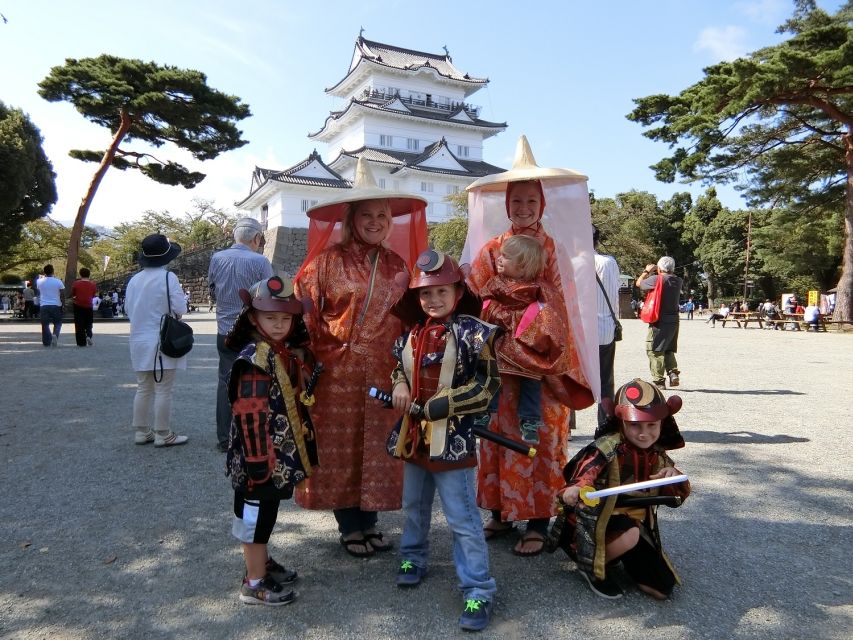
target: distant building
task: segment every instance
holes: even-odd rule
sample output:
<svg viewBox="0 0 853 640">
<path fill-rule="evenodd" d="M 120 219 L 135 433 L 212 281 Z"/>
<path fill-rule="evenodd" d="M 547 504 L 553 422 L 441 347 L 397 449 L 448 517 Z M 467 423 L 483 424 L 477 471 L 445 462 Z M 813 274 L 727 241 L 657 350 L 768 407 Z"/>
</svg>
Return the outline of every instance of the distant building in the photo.
<svg viewBox="0 0 853 640">
<path fill-rule="evenodd" d="M 488 84 L 488 79 L 472 77 L 456 68 L 446 48 L 443 55 L 420 52 L 367 40 L 358 36 L 348 74 L 325 92 L 346 101 L 341 109 L 331 112 L 320 129 L 309 135 L 310 139 L 325 143 L 332 161 L 327 164 L 316 150 L 304 160 L 284 170 L 254 168 L 249 196 L 235 206 L 249 211 L 267 227 L 308 227 L 306 211 L 316 203 L 350 188 L 358 158 L 365 156 L 380 187 L 420 194 L 428 201 L 427 216 L 430 222 L 444 221 L 453 210 L 445 197 L 461 191 L 477 178 L 504 170 L 483 160 L 483 144 L 486 139 L 505 130 L 508 125 L 480 119 L 480 108 L 465 101 L 469 96 Z"/>
</svg>

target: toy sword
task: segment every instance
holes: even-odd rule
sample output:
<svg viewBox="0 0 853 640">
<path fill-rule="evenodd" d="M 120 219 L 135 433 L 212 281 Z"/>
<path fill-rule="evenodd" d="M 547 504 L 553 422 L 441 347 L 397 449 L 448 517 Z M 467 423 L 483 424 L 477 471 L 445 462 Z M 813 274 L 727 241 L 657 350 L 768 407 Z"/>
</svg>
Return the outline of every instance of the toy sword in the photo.
<svg viewBox="0 0 853 640">
<path fill-rule="evenodd" d="M 311 375 L 304 389 L 300 395 L 300 400 L 304 405 L 309 407 L 313 406 L 316 400 L 313 394 L 313 392 L 317 384 L 319 376 L 323 371 L 324 367 L 321 362 L 315 362 Z"/>
<path fill-rule="evenodd" d="M 472 428 L 474 434 L 479 437 L 488 440 L 513 451 L 531 458 L 535 458 L 537 451 L 535 448 L 523 443 L 490 431 L 486 428 L 480 427 L 475 425 Z M 379 389 L 375 387 L 371 387 L 368 391 L 368 395 L 382 402 L 389 408 L 392 406 L 392 396 L 387 392 Z M 414 417 L 419 417 L 423 415 L 423 408 L 417 403 L 413 402 L 408 413 Z"/>
<path fill-rule="evenodd" d="M 580 499 L 588 506 L 596 506 L 599 502 L 601 498 L 642 490 L 648 489 L 684 482 L 688 480 L 688 476 L 683 474 L 673 476 L 628 484 L 596 491 L 591 486 L 585 486 L 580 489 Z"/>
</svg>

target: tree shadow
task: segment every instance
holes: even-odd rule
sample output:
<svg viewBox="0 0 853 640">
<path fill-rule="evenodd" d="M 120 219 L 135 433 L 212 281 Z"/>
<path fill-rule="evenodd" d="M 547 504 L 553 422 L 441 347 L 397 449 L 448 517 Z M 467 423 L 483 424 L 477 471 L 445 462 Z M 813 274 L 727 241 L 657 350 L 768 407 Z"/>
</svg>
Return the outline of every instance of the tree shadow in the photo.
<svg viewBox="0 0 853 640">
<path fill-rule="evenodd" d="M 764 395 L 773 396 L 796 395 L 806 395 L 802 392 L 784 389 L 762 389 L 752 390 L 730 389 L 711 389 L 695 388 L 691 389 L 678 387 L 680 388 L 671 390 L 676 394 L 689 393 L 725 394 L 730 395 Z"/>
<path fill-rule="evenodd" d="M 682 429 L 681 433 L 687 443 L 738 444 L 785 444 L 811 442 L 808 438 L 792 436 L 781 434 L 770 435 L 747 431 L 719 432 L 704 430 L 686 430 Z"/>
</svg>

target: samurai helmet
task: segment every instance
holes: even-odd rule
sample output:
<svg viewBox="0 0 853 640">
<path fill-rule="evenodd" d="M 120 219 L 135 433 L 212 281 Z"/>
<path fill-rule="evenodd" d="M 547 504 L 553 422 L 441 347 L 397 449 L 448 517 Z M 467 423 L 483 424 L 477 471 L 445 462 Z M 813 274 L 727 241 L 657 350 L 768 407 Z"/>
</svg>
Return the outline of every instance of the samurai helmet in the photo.
<svg viewBox="0 0 853 640">
<path fill-rule="evenodd" d="M 246 307 L 261 311 L 284 312 L 296 315 L 304 313 L 302 302 L 295 297 L 292 283 L 278 275 L 273 275 L 272 277 L 256 282 L 248 289 L 239 289 L 240 298 Z"/>
</svg>

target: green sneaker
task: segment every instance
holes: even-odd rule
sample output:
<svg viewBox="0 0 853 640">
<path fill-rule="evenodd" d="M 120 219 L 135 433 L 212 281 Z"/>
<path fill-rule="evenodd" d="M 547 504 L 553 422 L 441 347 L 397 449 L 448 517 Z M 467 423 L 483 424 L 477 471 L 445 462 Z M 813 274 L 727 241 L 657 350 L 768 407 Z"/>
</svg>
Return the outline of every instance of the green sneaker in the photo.
<svg viewBox="0 0 853 640">
<path fill-rule="evenodd" d="M 426 570 L 415 565 L 409 560 L 403 560 L 397 572 L 396 581 L 397 586 L 403 588 L 414 587 L 418 585 L 426 574 Z"/>
<path fill-rule="evenodd" d="M 476 599 L 466 599 L 464 608 L 459 620 L 459 625 L 462 630 L 469 631 L 480 631 L 486 628 L 490 622 L 492 607 L 492 603 L 488 601 Z"/>
</svg>

